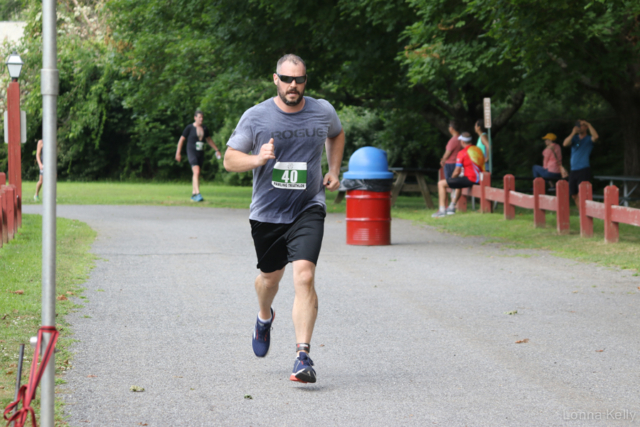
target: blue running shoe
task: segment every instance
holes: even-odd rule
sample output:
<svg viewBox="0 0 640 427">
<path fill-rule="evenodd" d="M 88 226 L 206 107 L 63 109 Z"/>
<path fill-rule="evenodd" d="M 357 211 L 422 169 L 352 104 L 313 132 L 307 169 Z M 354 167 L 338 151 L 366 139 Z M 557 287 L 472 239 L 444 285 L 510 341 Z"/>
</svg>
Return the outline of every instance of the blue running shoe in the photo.
<svg viewBox="0 0 640 427">
<path fill-rule="evenodd" d="M 252 339 L 252 343 L 254 354 L 258 357 L 264 357 L 268 354 L 270 346 L 270 334 L 272 325 L 275 318 L 275 311 L 271 307 L 271 321 L 268 323 L 263 323 L 258 319 L 257 319 Z"/>
<path fill-rule="evenodd" d="M 196 202 L 200 202 L 204 201 L 204 200 L 200 193 L 199 193 L 195 195 L 195 200 Z"/>
<path fill-rule="evenodd" d="M 312 360 L 311 360 L 306 352 L 300 352 L 294 363 L 293 372 L 290 377 L 290 380 L 303 383 L 316 383 L 316 373 L 312 366 L 314 365 Z"/>
<path fill-rule="evenodd" d="M 193 202 L 197 202 L 197 195 L 195 194 L 193 194 L 190 199 Z"/>
</svg>

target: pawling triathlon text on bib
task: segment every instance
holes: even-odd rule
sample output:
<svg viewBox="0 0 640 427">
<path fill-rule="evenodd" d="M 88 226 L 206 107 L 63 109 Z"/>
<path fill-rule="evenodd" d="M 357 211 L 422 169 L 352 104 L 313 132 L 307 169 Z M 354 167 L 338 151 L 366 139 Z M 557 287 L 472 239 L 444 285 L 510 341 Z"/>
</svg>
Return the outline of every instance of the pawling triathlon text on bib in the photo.
<svg viewBox="0 0 640 427">
<path fill-rule="evenodd" d="M 277 162 L 274 166 L 272 174 L 272 185 L 277 188 L 295 190 L 305 190 L 307 181 L 307 162 Z"/>
</svg>

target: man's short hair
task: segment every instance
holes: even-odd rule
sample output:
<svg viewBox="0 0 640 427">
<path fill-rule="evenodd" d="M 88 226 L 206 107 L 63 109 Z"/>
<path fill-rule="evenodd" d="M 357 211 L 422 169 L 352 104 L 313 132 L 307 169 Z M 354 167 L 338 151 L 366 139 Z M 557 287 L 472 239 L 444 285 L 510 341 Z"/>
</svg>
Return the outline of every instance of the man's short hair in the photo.
<svg viewBox="0 0 640 427">
<path fill-rule="evenodd" d="M 303 65 L 305 69 L 305 74 L 306 72 L 306 63 L 298 56 L 294 54 L 286 54 L 280 58 L 277 63 L 276 72 L 279 73 L 280 71 L 280 67 L 283 63 L 288 61 L 289 62 L 293 63 L 295 65 L 301 64 Z"/>
<path fill-rule="evenodd" d="M 455 120 L 451 120 L 449 123 L 449 127 L 450 127 L 456 131 L 456 132 L 460 132 L 460 127 L 457 121 Z"/>
<path fill-rule="evenodd" d="M 199 116 L 197 115 L 201 115 L 204 116 L 203 111 L 199 109 L 198 108 L 195 112 L 194 117 Z"/>
</svg>

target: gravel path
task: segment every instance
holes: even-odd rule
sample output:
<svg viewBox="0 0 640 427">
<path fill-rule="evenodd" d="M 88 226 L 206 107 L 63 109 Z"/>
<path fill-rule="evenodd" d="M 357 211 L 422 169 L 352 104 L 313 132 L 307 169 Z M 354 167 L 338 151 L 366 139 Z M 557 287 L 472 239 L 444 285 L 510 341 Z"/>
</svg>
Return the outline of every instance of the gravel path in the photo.
<svg viewBox="0 0 640 427">
<path fill-rule="evenodd" d="M 640 425 L 640 388 L 638 362 L 640 351 L 640 279 L 629 272 L 554 257 L 543 251 L 515 251 L 481 243 L 481 239 L 456 237 L 399 220 L 392 221 L 392 247 L 361 247 L 345 245 L 345 215 L 329 214 L 317 275 L 320 310 L 311 352 L 319 379 L 314 386 L 289 382 L 295 351 L 295 338 L 290 313 L 293 297 L 290 268 L 274 305 L 278 315 L 274 326 L 271 351 L 267 359 L 254 358 L 249 341 L 258 307 L 254 293 L 255 259 L 246 211 L 189 207 L 107 206 L 61 206 L 57 207 L 60 216 L 82 220 L 99 232 L 92 251 L 100 258 L 87 283 L 85 307 L 69 317 L 77 339 L 73 365 L 62 388 L 71 426 L 502 426 L 609 426 Z M 143 394 L 129 391 L 131 384 L 145 387 Z M 25 213 L 38 213 L 39 206 L 24 206 Z"/>
</svg>

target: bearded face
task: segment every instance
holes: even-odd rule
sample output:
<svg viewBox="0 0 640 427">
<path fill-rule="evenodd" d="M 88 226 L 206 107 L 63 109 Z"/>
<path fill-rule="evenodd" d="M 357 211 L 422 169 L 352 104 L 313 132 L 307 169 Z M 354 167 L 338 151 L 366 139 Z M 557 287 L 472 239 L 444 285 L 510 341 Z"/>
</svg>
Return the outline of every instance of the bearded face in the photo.
<svg viewBox="0 0 640 427">
<path fill-rule="evenodd" d="M 274 74 L 274 82 L 276 83 L 278 96 L 282 102 L 288 106 L 294 106 L 298 105 L 302 102 L 306 86 L 306 82 L 302 83 L 296 83 L 294 79 L 289 83 L 285 83 L 278 78 L 277 74 Z M 300 63 L 296 64 L 286 61 L 279 66 L 277 73 L 284 76 L 297 77 L 306 75 L 306 68 Z"/>
<path fill-rule="evenodd" d="M 305 89 L 305 84 L 299 85 L 295 84 L 295 82 L 288 84 L 280 82 L 277 87 L 278 95 L 285 104 L 289 106 L 296 106 L 302 101 Z"/>
</svg>

